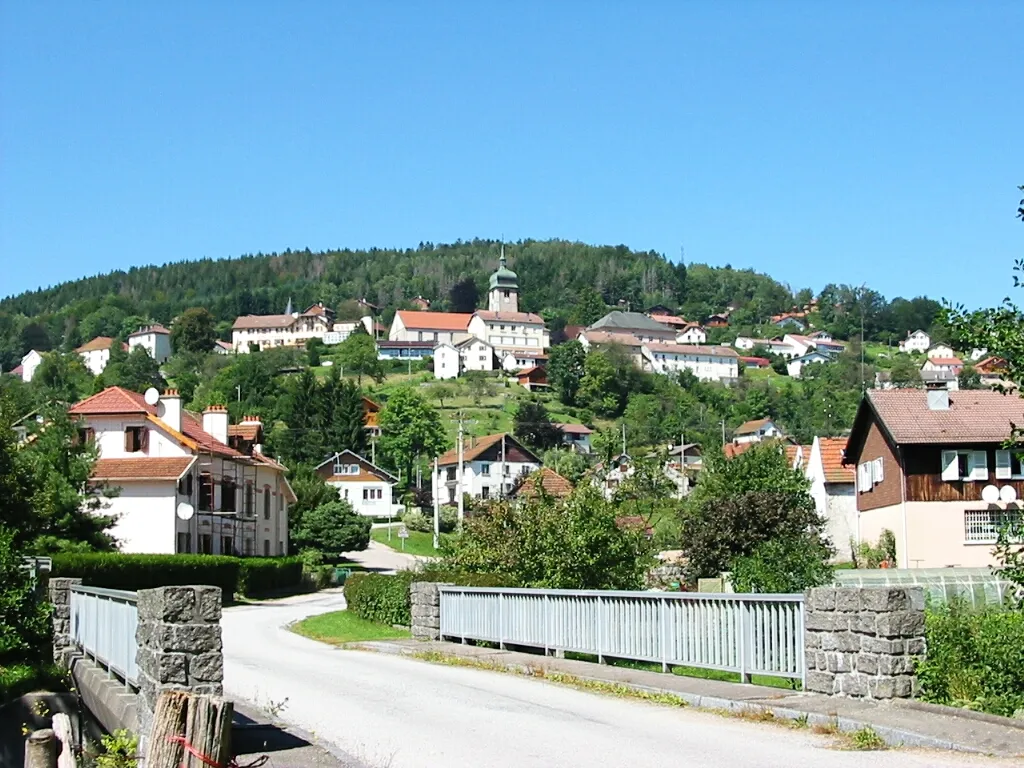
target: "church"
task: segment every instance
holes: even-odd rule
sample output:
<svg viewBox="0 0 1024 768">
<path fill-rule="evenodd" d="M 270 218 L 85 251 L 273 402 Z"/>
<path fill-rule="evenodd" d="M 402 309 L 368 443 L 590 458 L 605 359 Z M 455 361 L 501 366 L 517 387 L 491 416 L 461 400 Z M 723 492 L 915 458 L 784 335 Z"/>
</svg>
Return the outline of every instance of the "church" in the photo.
<svg viewBox="0 0 1024 768">
<path fill-rule="evenodd" d="M 550 345 L 550 335 L 540 315 L 519 311 L 519 287 L 517 274 L 509 269 L 503 245 L 498 268 L 489 278 L 488 307 L 470 314 L 401 310 L 396 313 L 388 338 L 394 342 L 435 342 L 434 357 L 435 377 L 452 379 L 467 370 L 489 370 L 503 369 L 511 372 L 546 362 L 546 350 Z"/>
</svg>

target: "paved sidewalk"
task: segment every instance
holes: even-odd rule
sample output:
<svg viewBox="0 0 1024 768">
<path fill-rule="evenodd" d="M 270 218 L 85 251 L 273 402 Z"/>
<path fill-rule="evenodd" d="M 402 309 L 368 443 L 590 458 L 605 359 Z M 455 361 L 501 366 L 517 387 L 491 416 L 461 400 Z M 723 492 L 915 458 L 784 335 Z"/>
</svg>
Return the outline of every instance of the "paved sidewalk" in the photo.
<svg viewBox="0 0 1024 768">
<path fill-rule="evenodd" d="M 341 760 L 311 735 L 267 717 L 248 705 L 236 703 L 232 732 L 232 754 L 240 765 L 250 764 L 266 756 L 266 768 L 365 768 L 362 764 L 351 759 Z"/>
<path fill-rule="evenodd" d="M 869 725 L 889 744 L 924 747 L 1024 758 L 1024 728 L 975 719 L 950 708 L 941 708 L 941 712 L 915 709 L 903 702 L 880 702 L 787 691 L 777 688 L 707 680 L 523 653 L 445 642 L 423 642 L 412 640 L 362 642 L 354 647 L 380 652 L 410 656 L 433 652 L 526 674 L 538 669 L 560 673 L 587 680 L 618 684 L 643 690 L 674 694 L 696 707 L 731 710 L 771 709 L 778 718 L 793 719 L 806 715 L 809 725 L 835 722 L 842 731 L 853 731 Z"/>
</svg>

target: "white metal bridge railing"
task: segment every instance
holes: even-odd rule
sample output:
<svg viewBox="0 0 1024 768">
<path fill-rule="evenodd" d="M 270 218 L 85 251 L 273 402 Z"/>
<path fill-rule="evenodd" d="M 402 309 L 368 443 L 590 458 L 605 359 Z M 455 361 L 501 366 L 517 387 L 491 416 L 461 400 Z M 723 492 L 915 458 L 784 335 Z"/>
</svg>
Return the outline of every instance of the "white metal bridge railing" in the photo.
<svg viewBox="0 0 1024 768">
<path fill-rule="evenodd" d="M 136 662 L 137 594 L 130 592 L 75 585 L 71 587 L 70 608 L 70 636 L 84 654 L 103 666 L 112 675 L 116 675 L 128 685 L 138 686 L 138 670 Z"/>
<path fill-rule="evenodd" d="M 601 662 L 605 657 L 660 663 L 665 671 L 671 664 L 737 672 L 746 683 L 752 673 L 804 680 L 804 610 L 803 595 L 679 593 L 518 589 L 440 586 L 440 631 L 442 638 L 483 641 L 501 644 L 595 655 Z"/>
</svg>

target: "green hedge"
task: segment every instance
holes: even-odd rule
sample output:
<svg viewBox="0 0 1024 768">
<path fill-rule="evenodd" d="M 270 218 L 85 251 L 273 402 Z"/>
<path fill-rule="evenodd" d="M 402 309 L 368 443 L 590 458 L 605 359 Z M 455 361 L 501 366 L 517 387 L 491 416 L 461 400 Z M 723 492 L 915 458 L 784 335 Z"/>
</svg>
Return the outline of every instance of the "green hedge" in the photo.
<svg viewBox="0 0 1024 768">
<path fill-rule="evenodd" d="M 52 577 L 80 577 L 85 585 L 130 591 L 176 585 L 209 585 L 221 587 L 225 601 L 229 601 L 236 593 L 251 596 L 273 591 L 300 587 L 302 580 L 302 564 L 298 558 L 241 558 L 212 555 L 176 555 L 101 553 L 63 554 L 53 556 Z"/>
<path fill-rule="evenodd" d="M 422 572 L 404 571 L 394 575 L 370 573 L 357 573 L 350 576 L 345 583 L 344 592 L 348 608 L 361 618 L 381 624 L 411 626 L 411 612 L 409 588 L 413 581 L 443 582 L 465 586 L 496 587 L 501 586 L 512 586 L 506 578 L 490 574 L 458 573 L 438 571 Z"/>
<path fill-rule="evenodd" d="M 1010 717 L 1019 711 L 1024 711 L 1024 613 L 993 608 L 977 611 L 967 607 L 963 601 L 954 601 L 947 605 L 929 609 L 926 619 L 927 654 L 917 665 L 917 674 L 922 687 L 922 698 L 931 702 L 967 708 Z"/>
</svg>

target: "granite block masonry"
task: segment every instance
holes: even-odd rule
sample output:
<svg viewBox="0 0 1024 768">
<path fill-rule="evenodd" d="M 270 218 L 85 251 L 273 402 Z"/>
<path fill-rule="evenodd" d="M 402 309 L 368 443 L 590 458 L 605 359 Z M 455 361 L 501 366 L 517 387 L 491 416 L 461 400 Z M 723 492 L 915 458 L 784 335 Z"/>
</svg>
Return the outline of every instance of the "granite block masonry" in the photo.
<svg viewBox="0 0 1024 768">
<path fill-rule="evenodd" d="M 440 593 L 438 587 L 443 585 L 430 582 L 413 582 L 410 586 L 411 628 L 413 637 L 422 640 L 440 640 Z"/>
<path fill-rule="evenodd" d="M 71 658 L 77 651 L 72 640 L 70 621 L 71 587 L 83 583 L 81 578 L 51 578 L 48 585 L 49 599 L 53 607 L 52 619 L 53 637 L 53 660 L 60 668 L 68 669 Z"/>
<path fill-rule="evenodd" d="M 140 733 L 148 735 L 159 694 L 165 690 L 185 690 L 198 694 L 223 695 L 223 660 L 221 630 L 221 588 L 209 586 L 172 586 L 138 591 L 137 662 L 139 674 L 138 712 Z"/>
<path fill-rule="evenodd" d="M 910 698 L 918 693 L 918 682 L 914 673 L 913 658 L 925 654 L 925 605 L 923 589 L 919 587 L 898 588 L 818 587 L 805 592 L 805 628 L 806 690 L 824 694 L 877 699 Z"/>
</svg>

